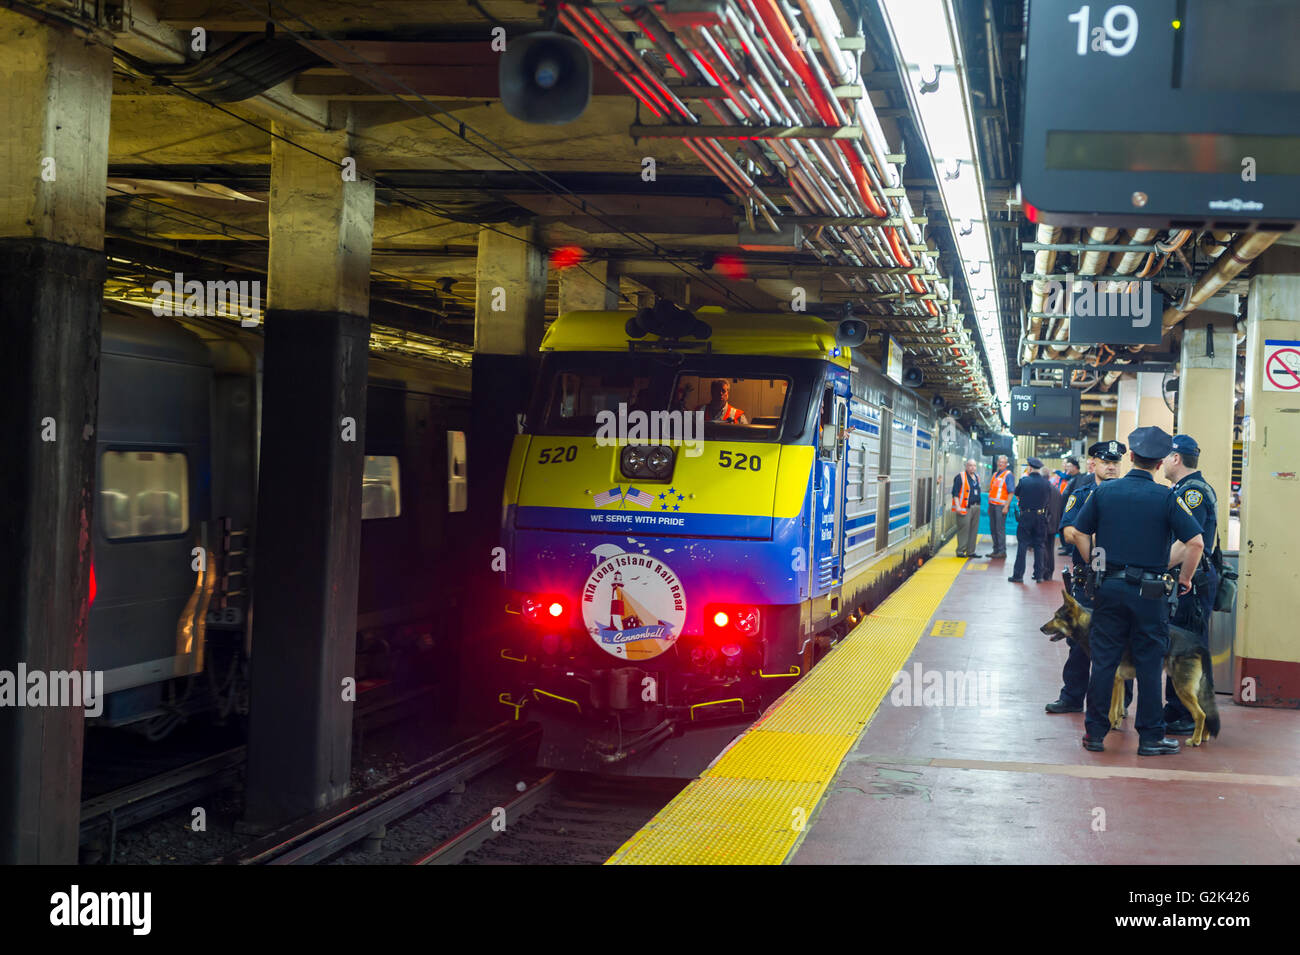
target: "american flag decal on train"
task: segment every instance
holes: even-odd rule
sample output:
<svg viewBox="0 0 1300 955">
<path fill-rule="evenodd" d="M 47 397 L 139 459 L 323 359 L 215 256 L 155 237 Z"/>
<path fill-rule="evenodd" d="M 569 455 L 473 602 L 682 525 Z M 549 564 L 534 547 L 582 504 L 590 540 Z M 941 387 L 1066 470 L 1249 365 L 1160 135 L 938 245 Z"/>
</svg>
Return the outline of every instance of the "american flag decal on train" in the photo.
<svg viewBox="0 0 1300 955">
<path fill-rule="evenodd" d="M 597 493 L 593 496 L 593 501 L 596 506 L 604 506 L 612 502 L 623 499 L 623 495 L 620 486 L 608 490 Z"/>
<path fill-rule="evenodd" d="M 653 507 L 657 500 L 655 496 L 649 493 L 630 487 L 628 491 L 624 494 L 624 499 L 648 508 Z"/>
</svg>

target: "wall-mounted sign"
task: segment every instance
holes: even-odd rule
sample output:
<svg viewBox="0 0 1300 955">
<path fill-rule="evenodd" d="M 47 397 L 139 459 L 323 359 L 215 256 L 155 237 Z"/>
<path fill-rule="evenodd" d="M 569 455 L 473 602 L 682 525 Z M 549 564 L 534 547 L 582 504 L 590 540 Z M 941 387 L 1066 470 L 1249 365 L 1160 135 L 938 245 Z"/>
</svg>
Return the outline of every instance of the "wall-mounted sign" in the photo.
<svg viewBox="0 0 1300 955">
<path fill-rule="evenodd" d="M 898 384 L 902 384 L 903 374 L 903 349 L 894 336 L 886 336 L 885 344 L 886 352 L 885 371 L 886 377 Z"/>
</svg>

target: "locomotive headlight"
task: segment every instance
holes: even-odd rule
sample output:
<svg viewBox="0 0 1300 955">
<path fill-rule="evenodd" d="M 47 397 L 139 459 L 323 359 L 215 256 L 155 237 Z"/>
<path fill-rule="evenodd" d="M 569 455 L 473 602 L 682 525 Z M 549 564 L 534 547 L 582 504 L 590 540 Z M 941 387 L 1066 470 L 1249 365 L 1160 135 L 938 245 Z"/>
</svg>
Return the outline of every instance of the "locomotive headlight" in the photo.
<svg viewBox="0 0 1300 955">
<path fill-rule="evenodd" d="M 620 457 L 620 466 L 625 477 L 636 477 L 642 474 L 647 464 L 647 456 L 644 448 L 637 446 L 627 446 L 622 451 Z"/>
<path fill-rule="evenodd" d="M 651 448 L 646 457 L 646 463 L 649 470 L 655 477 L 665 477 L 671 471 L 673 460 L 673 453 L 669 448 L 660 446 Z"/>
</svg>

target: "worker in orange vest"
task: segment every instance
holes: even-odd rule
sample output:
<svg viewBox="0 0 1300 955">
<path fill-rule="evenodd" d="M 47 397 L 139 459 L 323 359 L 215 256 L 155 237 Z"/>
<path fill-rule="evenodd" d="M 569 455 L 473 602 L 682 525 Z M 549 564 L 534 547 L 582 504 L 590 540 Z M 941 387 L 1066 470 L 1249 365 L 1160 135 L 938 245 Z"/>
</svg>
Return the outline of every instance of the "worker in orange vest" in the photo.
<svg viewBox="0 0 1300 955">
<path fill-rule="evenodd" d="M 957 515 L 957 557 L 977 557 L 984 556 L 975 552 L 978 533 L 981 498 L 981 491 L 976 460 L 970 459 L 965 462 L 965 469 L 954 478 L 952 494 L 952 509 Z"/>
<path fill-rule="evenodd" d="M 749 425 L 749 420 L 743 411 L 729 403 L 730 389 L 730 383 L 724 379 L 717 379 L 711 382 L 711 401 L 695 409 L 705 411 L 705 420 L 709 421 L 743 425 Z"/>
<path fill-rule="evenodd" d="M 1005 522 L 1015 485 L 1015 478 L 1009 469 L 1007 456 L 1001 454 L 996 461 L 996 469 L 990 483 L 989 495 L 990 505 L 990 528 L 993 541 L 992 558 L 1006 557 L 1005 544 Z"/>
</svg>

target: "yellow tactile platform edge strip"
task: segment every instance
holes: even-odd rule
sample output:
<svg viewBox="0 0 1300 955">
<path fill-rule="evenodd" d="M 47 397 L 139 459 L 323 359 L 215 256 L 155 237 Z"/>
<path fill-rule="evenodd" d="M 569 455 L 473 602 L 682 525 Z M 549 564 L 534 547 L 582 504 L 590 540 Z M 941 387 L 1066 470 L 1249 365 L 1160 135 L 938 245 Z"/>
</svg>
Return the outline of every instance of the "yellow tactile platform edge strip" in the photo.
<svg viewBox="0 0 1300 955">
<path fill-rule="evenodd" d="M 682 791 L 609 859 L 606 864 L 781 864 L 789 855 L 846 755 L 855 744 L 887 692 L 894 674 L 903 667 L 966 560 L 950 556 L 952 543 L 922 567 L 786 694 L 707 771 Z"/>
</svg>

